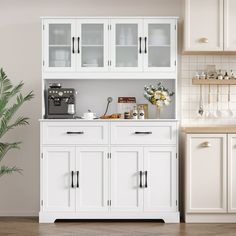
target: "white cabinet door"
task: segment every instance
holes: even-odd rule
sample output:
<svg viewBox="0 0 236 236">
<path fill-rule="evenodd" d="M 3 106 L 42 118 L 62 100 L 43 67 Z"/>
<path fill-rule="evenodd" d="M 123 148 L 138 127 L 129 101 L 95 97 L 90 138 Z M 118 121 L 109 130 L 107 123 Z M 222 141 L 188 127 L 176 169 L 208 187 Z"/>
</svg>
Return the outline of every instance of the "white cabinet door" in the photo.
<svg viewBox="0 0 236 236">
<path fill-rule="evenodd" d="M 185 51 L 223 51 L 223 0 L 185 0 Z"/>
<path fill-rule="evenodd" d="M 177 179 L 176 151 L 176 147 L 148 147 L 144 149 L 144 211 L 154 211 L 158 212 L 165 211 L 176 211 L 177 189 Z"/>
<path fill-rule="evenodd" d="M 111 166 L 110 170 L 111 174 L 111 181 L 110 185 L 111 191 L 111 211 L 135 212 L 139 211 L 143 211 L 143 193 L 142 182 L 143 180 L 141 174 L 140 174 L 143 169 L 143 147 L 111 147 Z"/>
<path fill-rule="evenodd" d="M 79 71 L 97 72 L 98 71 L 108 71 L 108 50 L 109 46 L 108 39 L 108 19 L 77 19 L 77 28 L 78 36 L 76 39 L 76 52 L 78 56 L 77 69 Z"/>
<path fill-rule="evenodd" d="M 226 144 L 227 138 L 226 134 L 187 134 L 187 145 L 186 168 L 187 173 L 186 176 L 186 197 L 187 201 L 186 212 L 190 213 L 227 212 L 226 199 L 226 185 L 227 181 L 226 170 L 227 170 L 226 161 L 227 156 L 226 149 Z"/>
<path fill-rule="evenodd" d="M 236 1 L 234 0 L 224 0 L 224 50 L 227 51 L 236 51 L 236 26 L 235 28 L 236 16 L 235 12 L 236 10 Z"/>
<path fill-rule="evenodd" d="M 158 72 L 163 71 L 175 71 L 176 67 L 176 43 L 177 39 L 176 34 L 176 30 L 177 24 L 175 19 L 145 19 L 144 22 L 144 71 L 154 71 Z"/>
<path fill-rule="evenodd" d="M 228 137 L 228 211 L 236 213 L 236 135 L 234 134 L 229 134 Z"/>
<path fill-rule="evenodd" d="M 108 211 L 107 199 L 108 201 L 108 157 L 107 159 L 108 152 L 108 148 L 104 147 L 77 147 L 76 150 L 76 206 L 76 210 L 80 212 L 83 211 Z"/>
<path fill-rule="evenodd" d="M 76 35 L 76 29 L 75 20 L 71 19 L 49 19 L 43 21 L 43 64 L 44 71 L 49 72 L 70 72 L 75 71 L 76 59 L 75 45 Z"/>
<path fill-rule="evenodd" d="M 111 22 L 110 36 L 111 60 L 111 71 L 142 71 L 143 69 L 142 67 L 143 63 L 142 61 L 143 57 L 144 49 L 142 49 L 143 19 L 112 19 Z"/>
<path fill-rule="evenodd" d="M 75 174 L 74 170 L 75 164 L 75 147 L 43 147 L 42 172 L 42 186 L 43 184 L 42 193 L 43 207 L 43 211 L 47 211 L 60 212 L 58 211 L 68 212 L 75 211 L 75 179 L 73 175 Z"/>
</svg>

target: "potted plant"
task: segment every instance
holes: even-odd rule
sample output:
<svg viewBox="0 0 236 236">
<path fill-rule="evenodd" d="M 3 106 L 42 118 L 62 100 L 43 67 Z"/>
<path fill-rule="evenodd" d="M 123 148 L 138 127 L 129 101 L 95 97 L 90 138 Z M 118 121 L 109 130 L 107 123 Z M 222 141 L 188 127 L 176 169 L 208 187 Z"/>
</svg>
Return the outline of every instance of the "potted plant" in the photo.
<svg viewBox="0 0 236 236">
<path fill-rule="evenodd" d="M 20 141 L 10 142 L 3 142 L 3 136 L 9 131 L 17 127 L 26 125 L 30 124 L 28 123 L 29 118 L 21 116 L 15 117 L 15 115 L 19 108 L 27 101 L 31 100 L 34 95 L 31 90 L 26 96 L 22 95 L 21 90 L 24 84 L 25 83 L 21 82 L 15 86 L 11 83 L 7 76 L 3 70 L 4 69 L 0 69 L 0 177 L 6 174 L 10 174 L 14 172 L 21 172 L 21 169 L 15 166 L 11 167 L 6 166 L 1 164 L 1 162 L 7 153 L 12 149 L 19 149 L 21 143 Z"/>
</svg>

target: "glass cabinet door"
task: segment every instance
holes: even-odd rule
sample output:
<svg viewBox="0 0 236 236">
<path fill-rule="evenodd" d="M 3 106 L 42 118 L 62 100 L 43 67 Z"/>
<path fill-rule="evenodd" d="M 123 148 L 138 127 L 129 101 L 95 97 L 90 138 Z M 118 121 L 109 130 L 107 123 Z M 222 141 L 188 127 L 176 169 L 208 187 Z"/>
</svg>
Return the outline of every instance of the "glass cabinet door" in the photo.
<svg viewBox="0 0 236 236">
<path fill-rule="evenodd" d="M 150 19 L 144 21 L 144 30 L 145 28 L 144 37 L 144 71 L 170 71 L 175 70 L 176 50 L 176 39 L 175 20 L 169 20 L 162 19 L 154 20 Z"/>
<path fill-rule="evenodd" d="M 44 30 L 46 31 L 44 40 L 46 45 L 44 54 L 45 62 L 44 60 L 45 67 L 47 71 L 70 71 L 74 69 L 75 54 L 74 49 L 75 51 L 75 41 L 74 22 L 71 20 L 53 20 L 53 22 L 47 22 L 44 26 Z"/>
<path fill-rule="evenodd" d="M 141 46 L 142 40 L 141 35 L 142 37 L 142 20 L 134 19 L 113 19 L 111 23 L 111 64 L 112 70 L 117 71 L 142 71 L 142 51 Z"/>
<path fill-rule="evenodd" d="M 78 20 L 79 30 L 79 34 L 78 43 L 80 51 L 79 70 L 94 71 L 98 71 L 107 70 L 108 64 L 108 20 L 97 19 L 93 20 L 89 19 L 85 21 Z"/>
</svg>

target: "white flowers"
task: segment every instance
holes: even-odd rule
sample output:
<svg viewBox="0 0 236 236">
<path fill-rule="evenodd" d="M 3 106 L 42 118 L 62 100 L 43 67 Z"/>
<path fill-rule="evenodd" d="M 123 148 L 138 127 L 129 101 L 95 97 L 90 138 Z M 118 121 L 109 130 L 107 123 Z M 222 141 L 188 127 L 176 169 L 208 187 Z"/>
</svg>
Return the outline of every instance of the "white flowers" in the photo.
<svg viewBox="0 0 236 236">
<path fill-rule="evenodd" d="M 155 105 L 158 107 L 168 106 L 171 102 L 171 96 L 175 95 L 174 94 L 174 92 L 169 92 L 169 90 L 165 88 L 160 84 L 162 83 L 158 83 L 157 87 L 153 86 L 154 85 L 146 86 L 144 88 L 145 92 L 144 93 L 144 97 L 154 105 Z"/>
</svg>

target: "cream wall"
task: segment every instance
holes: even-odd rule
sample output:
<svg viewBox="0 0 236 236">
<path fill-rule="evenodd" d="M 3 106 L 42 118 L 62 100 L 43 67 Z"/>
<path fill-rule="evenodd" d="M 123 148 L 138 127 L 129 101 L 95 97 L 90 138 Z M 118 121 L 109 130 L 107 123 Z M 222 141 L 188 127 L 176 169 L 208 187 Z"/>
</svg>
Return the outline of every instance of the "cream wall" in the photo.
<svg viewBox="0 0 236 236">
<path fill-rule="evenodd" d="M 40 95 L 41 77 L 41 33 L 40 16 L 106 16 L 181 16 L 182 12 L 182 0 L 82 0 L 0 0 L 0 67 L 3 67 L 13 82 L 17 83 L 22 80 L 24 81 L 26 90 L 34 90 L 35 96 L 34 100 L 26 105 L 21 109 L 21 113 L 31 118 L 31 125 L 11 131 L 7 138 L 9 140 L 18 140 L 23 141 L 20 151 L 13 151 L 8 154 L 4 163 L 20 167 L 24 170 L 22 175 L 15 174 L 11 176 L 7 176 L 0 178 L 0 215 L 37 215 L 39 210 L 39 126 L 38 119 L 40 115 L 41 99 Z"/>
</svg>

